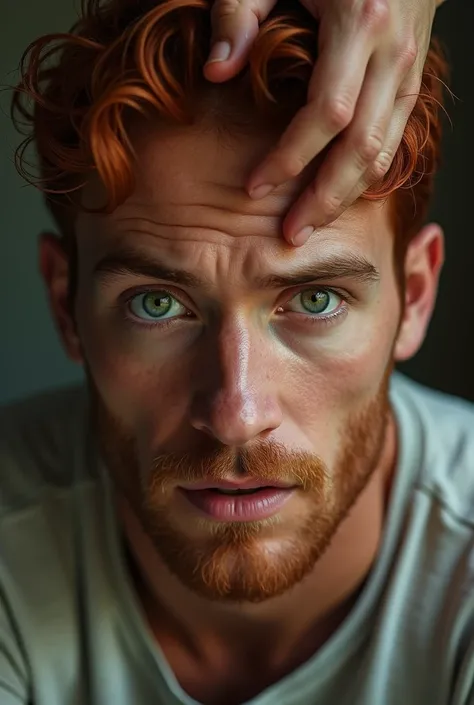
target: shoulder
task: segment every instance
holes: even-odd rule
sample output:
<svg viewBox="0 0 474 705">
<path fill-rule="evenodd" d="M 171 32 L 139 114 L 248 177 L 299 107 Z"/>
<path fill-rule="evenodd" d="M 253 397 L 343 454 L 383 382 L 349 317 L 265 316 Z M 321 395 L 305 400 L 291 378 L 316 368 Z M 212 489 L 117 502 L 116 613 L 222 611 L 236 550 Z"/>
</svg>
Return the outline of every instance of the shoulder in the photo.
<svg viewBox="0 0 474 705">
<path fill-rule="evenodd" d="M 428 493 L 437 501 L 448 509 L 455 518 L 474 527 L 474 404 L 465 400 L 430 389 L 396 373 L 392 381 L 391 396 L 400 431 L 401 443 L 406 445 L 411 455 L 418 458 L 418 474 L 416 480 L 417 486 Z"/>
<path fill-rule="evenodd" d="M 394 501 L 391 513 L 394 539 L 391 569 L 389 575 L 387 600 L 393 600 L 390 614 L 399 613 L 397 626 L 391 616 L 388 629 L 397 648 L 390 668 L 413 669 L 413 684 L 425 689 L 417 702 L 432 702 L 434 694 L 440 699 L 435 702 L 449 702 L 455 705 L 467 705 L 473 697 L 474 651 L 474 404 L 423 386 L 395 373 L 391 385 L 391 401 L 398 428 L 398 504 Z M 400 659 L 399 667 L 394 661 Z"/>
<path fill-rule="evenodd" d="M 59 703 L 66 698 L 54 694 L 57 684 L 71 683 L 67 688 L 78 689 L 80 681 L 77 671 L 78 643 L 74 636 L 77 630 L 77 597 L 78 565 L 83 569 L 88 554 L 79 554 L 79 527 L 96 526 L 102 515 L 88 499 L 94 496 L 96 482 L 91 482 L 96 464 L 88 462 L 88 448 L 89 408 L 87 390 L 82 387 L 72 387 L 39 395 L 0 409 L 0 704 L 5 690 L 18 695 L 18 702 L 26 702 L 32 686 L 31 680 L 49 684 L 49 699 Z M 97 561 L 94 551 L 101 545 L 101 535 L 95 535 L 87 547 Z M 79 509 L 88 520 L 82 525 L 78 523 Z"/>
<path fill-rule="evenodd" d="M 0 408 L 0 515 L 25 508 L 36 499 L 44 487 L 59 488 L 66 488 L 72 483 L 74 462 L 83 455 L 87 424 L 88 408 L 87 391 L 82 385 L 48 392 Z"/>
<path fill-rule="evenodd" d="M 455 432 L 468 433 L 474 438 L 474 403 L 436 390 L 422 385 L 399 373 L 395 373 L 392 377 L 391 384 L 391 395 L 393 400 L 409 406 L 424 423 L 429 422 L 434 423 L 438 431 L 442 429 L 446 431 L 448 436 L 452 437 Z"/>
</svg>

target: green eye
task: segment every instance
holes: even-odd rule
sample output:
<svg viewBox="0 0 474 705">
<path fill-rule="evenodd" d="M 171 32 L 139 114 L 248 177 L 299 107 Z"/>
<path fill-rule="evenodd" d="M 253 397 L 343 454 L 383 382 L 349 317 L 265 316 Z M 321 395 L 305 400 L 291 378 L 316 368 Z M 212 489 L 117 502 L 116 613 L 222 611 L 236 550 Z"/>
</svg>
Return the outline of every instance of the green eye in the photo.
<svg viewBox="0 0 474 705">
<path fill-rule="evenodd" d="M 160 317 L 168 313 L 171 307 L 171 297 L 160 292 L 155 293 L 150 293 L 143 296 L 142 306 L 145 312 L 152 317 Z"/>
<path fill-rule="evenodd" d="M 331 314 L 337 311 L 341 306 L 343 300 L 342 296 L 329 289 L 322 288 L 318 289 L 308 289 L 297 294 L 288 304 L 286 309 L 290 311 L 311 315 L 315 317 L 323 317 L 323 314 Z"/>
<path fill-rule="evenodd" d="M 323 313 L 329 306 L 331 302 L 331 293 L 325 290 L 311 290 L 300 293 L 302 307 L 310 313 Z"/>
<path fill-rule="evenodd" d="M 156 320 L 170 318 L 182 315 L 186 312 L 186 308 L 166 291 L 153 291 L 140 294 L 132 298 L 129 304 L 131 312 L 137 317 L 143 320 Z"/>
</svg>

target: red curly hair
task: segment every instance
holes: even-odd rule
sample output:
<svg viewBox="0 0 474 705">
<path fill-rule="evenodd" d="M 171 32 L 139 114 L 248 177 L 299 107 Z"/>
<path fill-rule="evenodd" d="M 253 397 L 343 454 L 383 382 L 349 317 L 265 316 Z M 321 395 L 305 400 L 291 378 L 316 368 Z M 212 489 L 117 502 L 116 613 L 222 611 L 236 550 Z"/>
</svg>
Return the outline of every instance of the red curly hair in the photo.
<svg viewBox="0 0 474 705">
<path fill-rule="evenodd" d="M 72 215 L 80 206 L 78 194 L 92 172 L 97 172 L 105 186 L 108 199 L 103 211 L 111 211 L 129 196 L 134 186 L 133 171 L 134 151 L 127 132 L 133 116 L 156 116 L 169 123 L 190 124 L 209 114 L 219 129 L 254 129 L 265 117 L 283 129 L 304 103 L 309 79 L 316 56 L 318 23 L 295 1 L 279 1 L 268 19 L 263 23 L 251 53 L 248 68 L 228 84 L 212 85 L 203 78 L 203 68 L 210 43 L 210 0 L 83 0 L 81 16 L 69 33 L 48 35 L 35 40 L 26 50 L 21 60 L 21 80 L 13 95 L 12 112 L 16 124 L 28 127 L 27 136 L 16 152 L 17 166 L 24 177 L 40 186 L 63 233 L 71 229 Z M 426 215 L 440 153 L 442 101 L 447 65 L 437 44 L 433 43 L 426 58 L 421 91 L 392 165 L 386 176 L 363 196 L 370 199 L 384 199 L 392 194 L 396 232 L 405 243 L 417 231 Z M 40 176 L 35 180 L 29 172 L 25 149 L 33 141 L 39 156 Z"/>
</svg>

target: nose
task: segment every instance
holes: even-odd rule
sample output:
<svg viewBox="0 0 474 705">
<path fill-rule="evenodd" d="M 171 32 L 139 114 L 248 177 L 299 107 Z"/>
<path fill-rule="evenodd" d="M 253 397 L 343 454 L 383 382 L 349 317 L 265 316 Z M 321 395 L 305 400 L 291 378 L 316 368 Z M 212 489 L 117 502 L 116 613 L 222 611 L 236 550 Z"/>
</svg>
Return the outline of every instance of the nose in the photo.
<svg viewBox="0 0 474 705">
<path fill-rule="evenodd" d="M 256 333 L 253 337 L 242 321 L 224 326 L 218 334 L 213 344 L 207 345 L 203 359 L 200 354 L 199 373 L 200 379 L 197 383 L 191 410 L 191 422 L 193 427 L 228 446 L 241 446 L 278 428 L 282 422 L 282 413 L 278 399 L 278 391 L 275 385 L 275 378 L 271 373 L 270 358 L 263 342 Z"/>
</svg>

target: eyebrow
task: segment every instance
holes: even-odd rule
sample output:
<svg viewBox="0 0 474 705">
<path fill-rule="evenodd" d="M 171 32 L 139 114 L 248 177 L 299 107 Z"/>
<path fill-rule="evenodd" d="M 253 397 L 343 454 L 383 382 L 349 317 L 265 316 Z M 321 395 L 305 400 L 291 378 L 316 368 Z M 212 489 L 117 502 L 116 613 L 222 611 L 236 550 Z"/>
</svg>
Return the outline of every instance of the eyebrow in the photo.
<svg viewBox="0 0 474 705">
<path fill-rule="evenodd" d="M 370 283 L 377 281 L 381 278 L 376 267 L 361 255 L 353 253 L 347 253 L 328 256 L 311 265 L 306 264 L 296 268 L 293 272 L 282 275 L 272 274 L 257 278 L 254 283 L 257 288 L 265 289 L 282 288 L 310 282 L 324 281 L 342 278 L 354 279 Z M 100 260 L 94 268 L 94 276 L 104 277 L 126 275 L 138 275 L 166 281 L 193 288 L 204 288 L 208 287 L 209 282 L 194 274 L 182 269 L 170 268 L 154 258 L 140 252 L 132 250 L 123 250 L 112 255 L 107 256 Z"/>
<path fill-rule="evenodd" d="M 143 253 L 132 250 L 124 250 L 112 255 L 107 256 L 100 260 L 94 268 L 94 276 L 107 276 L 136 275 L 165 280 L 174 283 L 194 288 L 204 287 L 205 283 L 203 279 L 191 273 L 184 270 L 171 268 L 166 266 L 154 258 Z"/>
<path fill-rule="evenodd" d="M 261 288 L 282 288 L 310 282 L 325 281 L 336 279 L 353 279 L 370 283 L 378 281 L 380 277 L 377 268 L 364 257 L 353 253 L 345 253 L 326 257 L 311 265 L 302 265 L 289 274 L 281 275 L 271 274 L 259 279 L 257 285 Z"/>
</svg>

